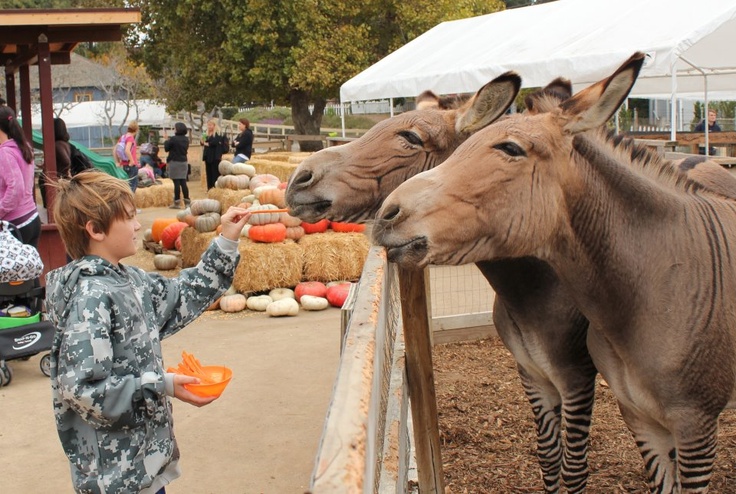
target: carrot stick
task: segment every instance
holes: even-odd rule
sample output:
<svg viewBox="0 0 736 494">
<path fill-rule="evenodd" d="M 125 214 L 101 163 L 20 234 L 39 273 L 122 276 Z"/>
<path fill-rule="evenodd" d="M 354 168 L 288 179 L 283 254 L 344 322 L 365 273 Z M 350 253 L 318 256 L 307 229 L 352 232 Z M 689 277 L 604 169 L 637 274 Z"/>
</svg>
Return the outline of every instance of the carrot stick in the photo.
<svg viewBox="0 0 736 494">
<path fill-rule="evenodd" d="M 288 209 L 258 209 L 260 210 L 255 210 L 249 212 L 252 214 L 273 213 L 277 213 L 288 212 Z"/>
</svg>

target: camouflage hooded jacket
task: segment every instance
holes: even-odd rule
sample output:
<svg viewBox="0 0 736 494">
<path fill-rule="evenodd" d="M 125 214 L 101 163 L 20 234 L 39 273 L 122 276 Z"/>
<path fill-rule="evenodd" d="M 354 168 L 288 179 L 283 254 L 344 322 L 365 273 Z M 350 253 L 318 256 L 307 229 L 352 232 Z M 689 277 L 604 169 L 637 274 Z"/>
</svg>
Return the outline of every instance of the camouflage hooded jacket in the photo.
<svg viewBox="0 0 736 494">
<path fill-rule="evenodd" d="M 175 333 L 198 316 L 231 284 L 239 257 L 236 243 L 220 237 L 208 249 L 196 267 L 182 270 L 178 278 L 170 279 L 132 267 L 116 266 L 97 256 L 86 256 L 48 274 L 46 303 L 50 319 L 57 327 L 51 353 L 52 397 L 58 433 L 65 453 L 70 461 L 74 488 L 81 493 L 136 493 L 147 487 L 159 488 L 178 476 L 176 465 L 179 455 L 172 428 L 171 405 L 167 396 L 160 340 Z M 170 393 L 174 378 L 168 377 Z"/>
</svg>

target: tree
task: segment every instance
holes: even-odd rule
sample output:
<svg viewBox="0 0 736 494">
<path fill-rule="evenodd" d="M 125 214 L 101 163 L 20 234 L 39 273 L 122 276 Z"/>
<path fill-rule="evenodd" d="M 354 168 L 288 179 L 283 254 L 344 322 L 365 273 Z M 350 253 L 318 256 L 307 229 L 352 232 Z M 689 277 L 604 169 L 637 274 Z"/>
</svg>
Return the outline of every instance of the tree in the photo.
<svg viewBox="0 0 736 494">
<path fill-rule="evenodd" d="M 136 0 L 142 11 L 142 24 L 137 32 L 132 32 L 129 41 L 133 55 L 144 61 L 153 79 L 162 79 L 167 103 L 171 110 L 192 110 L 199 102 L 209 109 L 220 105 L 269 100 L 290 104 L 296 133 L 318 135 L 324 108 L 328 99 L 338 97 L 340 84 L 440 22 L 493 12 L 504 8 L 502 0 L 419 0 L 412 2 L 393 0 L 346 0 L 294 2 L 290 0 L 222 0 L 206 3 L 196 0 Z M 321 143 L 304 143 L 303 150 L 312 144 L 319 147 Z"/>
</svg>

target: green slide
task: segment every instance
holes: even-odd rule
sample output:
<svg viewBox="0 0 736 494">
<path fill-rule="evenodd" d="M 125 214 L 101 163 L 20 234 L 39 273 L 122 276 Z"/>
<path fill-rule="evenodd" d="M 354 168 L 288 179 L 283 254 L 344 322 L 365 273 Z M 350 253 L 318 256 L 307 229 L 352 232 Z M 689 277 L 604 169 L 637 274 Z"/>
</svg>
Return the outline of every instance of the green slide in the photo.
<svg viewBox="0 0 736 494">
<path fill-rule="evenodd" d="M 123 169 L 116 166 L 113 158 L 100 155 L 92 151 L 85 146 L 70 140 L 69 142 L 79 149 L 82 153 L 88 157 L 96 169 L 103 171 L 115 177 L 126 180 L 129 178 Z M 43 143 L 43 138 L 41 132 L 33 129 L 33 144 L 35 148 L 42 149 Z"/>
</svg>

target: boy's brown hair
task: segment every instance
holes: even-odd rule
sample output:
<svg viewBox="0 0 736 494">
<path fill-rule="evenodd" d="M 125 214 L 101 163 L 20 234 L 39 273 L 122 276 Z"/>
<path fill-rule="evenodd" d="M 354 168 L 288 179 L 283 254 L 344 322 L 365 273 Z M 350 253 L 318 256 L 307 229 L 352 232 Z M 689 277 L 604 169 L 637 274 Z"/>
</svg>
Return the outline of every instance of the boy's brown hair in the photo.
<svg viewBox="0 0 736 494">
<path fill-rule="evenodd" d="M 89 247 L 89 235 L 86 230 L 86 223 L 91 222 L 95 231 L 108 233 L 110 227 L 115 220 L 128 218 L 130 209 L 135 210 L 135 200 L 129 184 L 125 181 L 97 171 L 87 171 L 76 175 L 70 179 L 60 179 L 53 185 L 56 189 L 53 211 L 54 219 L 69 256 L 73 259 L 77 259 L 87 254 Z"/>
</svg>

